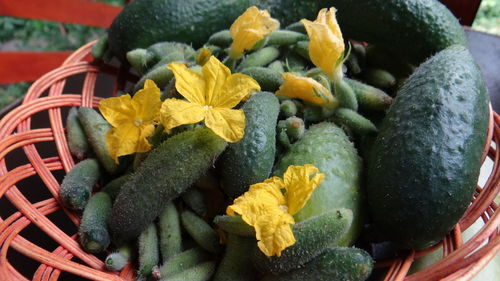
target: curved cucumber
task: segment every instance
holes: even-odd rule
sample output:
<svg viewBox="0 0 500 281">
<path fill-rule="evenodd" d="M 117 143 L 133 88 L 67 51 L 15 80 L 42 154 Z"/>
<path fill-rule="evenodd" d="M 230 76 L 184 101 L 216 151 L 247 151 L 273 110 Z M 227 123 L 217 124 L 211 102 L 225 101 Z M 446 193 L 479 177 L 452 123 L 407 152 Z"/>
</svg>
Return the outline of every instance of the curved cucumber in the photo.
<svg viewBox="0 0 500 281">
<path fill-rule="evenodd" d="M 98 192 L 92 196 L 87 204 L 83 213 L 81 223 L 79 229 L 79 236 L 80 242 L 86 252 L 93 253 L 100 253 L 108 247 L 110 243 L 110 236 L 107 227 L 107 220 L 111 211 L 111 205 L 112 207 L 110 196 L 103 192 Z"/>
<path fill-rule="evenodd" d="M 168 202 L 177 197 L 189 187 L 212 166 L 213 162 L 226 146 L 226 142 L 217 136 L 210 130 L 206 128 L 199 128 L 177 134 L 156 147 L 141 164 L 124 186 L 115 201 L 109 223 L 110 229 L 118 243 L 137 237 L 160 213 Z"/>
<path fill-rule="evenodd" d="M 243 139 L 236 143 L 230 144 L 222 156 L 218 164 L 221 171 L 221 178 L 222 188 L 228 196 L 235 198 L 244 193 L 250 185 L 263 181 L 269 176 L 274 162 L 276 137 L 276 123 L 279 112 L 279 103 L 274 94 L 266 92 L 255 93 L 244 105 L 242 109 L 245 113 L 246 121 L 245 134 Z"/>
<path fill-rule="evenodd" d="M 86 159 L 76 164 L 68 173 L 64 178 L 59 189 L 59 195 L 61 200 L 66 207 L 78 211 L 83 211 L 91 195 L 92 190 L 94 186 L 98 181 L 101 175 L 99 164 L 96 159 Z"/>
<path fill-rule="evenodd" d="M 295 219 L 299 221 L 339 208 L 352 209 L 354 216 L 353 223 L 349 231 L 338 244 L 344 246 L 351 245 L 357 237 L 363 223 L 363 197 L 360 184 L 361 179 L 362 163 L 353 144 L 349 140 L 344 131 L 333 123 L 324 122 L 319 124 L 311 126 L 301 138 L 291 146 L 276 165 L 273 174 L 281 177 L 289 165 L 300 165 L 311 164 L 317 167 L 321 173 L 326 175 L 322 183 L 316 188 L 308 202 L 300 212 L 295 215 Z"/>
<path fill-rule="evenodd" d="M 480 70 L 472 57 L 465 47 L 455 46 L 442 51 L 418 67 L 401 89 L 382 124 L 369 158 L 368 167 L 367 190 L 368 200 L 372 217 L 375 224 L 387 237 L 405 247 L 419 249 L 434 245 L 449 232 L 465 211 L 470 202 L 478 177 L 481 164 L 481 157 L 486 138 L 489 113 L 489 99 Z"/>
</svg>

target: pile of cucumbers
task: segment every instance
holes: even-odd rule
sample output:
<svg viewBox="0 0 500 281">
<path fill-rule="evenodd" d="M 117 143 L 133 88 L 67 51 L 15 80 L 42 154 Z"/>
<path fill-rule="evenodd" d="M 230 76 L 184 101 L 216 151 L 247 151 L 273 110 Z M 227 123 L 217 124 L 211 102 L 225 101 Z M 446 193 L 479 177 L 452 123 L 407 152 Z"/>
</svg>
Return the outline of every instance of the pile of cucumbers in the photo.
<svg viewBox="0 0 500 281">
<path fill-rule="evenodd" d="M 120 157 L 120 164 L 114 163 L 106 149 L 105 134 L 112 127 L 92 108 L 72 108 L 67 118 L 68 145 L 73 155 L 80 160 L 61 182 L 60 199 L 66 207 L 83 214 L 78 236 L 82 247 L 91 254 L 115 249 L 106 259 L 108 270 L 119 270 L 129 262 L 137 264 L 138 280 L 365 280 L 371 275 L 374 262 L 368 251 L 370 243 L 388 241 L 399 249 L 422 249 L 436 244 L 450 231 L 465 211 L 472 197 L 479 173 L 489 120 L 489 99 L 480 70 L 465 46 L 465 38 L 459 23 L 444 6 L 433 0 L 322 0 L 312 1 L 270 0 L 263 1 L 209 0 L 202 1 L 136 0 L 127 6 L 110 27 L 109 34 L 93 49 L 96 59 L 109 59 L 111 54 L 131 65 L 140 78 L 131 93 L 141 89 L 147 79 L 153 80 L 162 91 L 162 98 L 182 98 L 176 91 L 174 74 L 165 66 L 177 60 L 194 69 L 201 68 L 201 52 L 209 51 L 236 72 L 252 76 L 263 89 L 239 105 L 246 117 L 245 137 L 236 143 L 227 143 L 201 124 L 185 125 L 166 132 L 159 125 L 149 140 L 153 147 L 150 152 Z M 289 165 L 315 165 L 325 177 L 302 210 L 294 216 L 296 223 L 292 228 L 297 243 L 283 251 L 281 257 L 266 257 L 257 247 L 254 229 L 242 221 L 241 217 L 224 215 L 225 208 L 252 185 L 273 176 L 282 176 Z M 300 18 L 313 19 L 320 7 L 335 6 L 344 37 L 369 42 L 348 41 L 349 54 L 344 64 L 344 78 L 334 86 L 311 62 L 308 55 L 308 37 Z M 275 30 L 237 62 L 226 59 L 231 38 L 227 29 L 235 18 L 251 5 L 266 9 L 282 23 L 282 29 Z M 339 102 L 339 108 L 329 109 L 275 94 L 283 82 L 284 72 L 312 78 L 330 90 Z"/>
</svg>

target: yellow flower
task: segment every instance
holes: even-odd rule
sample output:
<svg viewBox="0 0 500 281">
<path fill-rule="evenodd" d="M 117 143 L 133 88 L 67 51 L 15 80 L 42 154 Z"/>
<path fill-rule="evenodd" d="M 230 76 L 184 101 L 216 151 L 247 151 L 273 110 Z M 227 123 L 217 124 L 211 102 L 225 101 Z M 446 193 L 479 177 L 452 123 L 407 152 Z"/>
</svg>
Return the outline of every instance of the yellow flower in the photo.
<svg viewBox="0 0 500 281">
<path fill-rule="evenodd" d="M 345 49 L 344 42 L 340 29 L 335 16 L 336 8 L 325 9 L 327 8 L 320 10 L 316 20 L 313 22 L 305 19 L 301 20 L 305 27 L 310 38 L 309 49 L 309 56 L 314 64 L 328 74 L 331 79 L 338 81 L 342 76 L 342 57 Z"/>
<path fill-rule="evenodd" d="M 329 107 L 336 107 L 338 103 L 337 99 L 333 96 L 331 92 L 320 83 L 312 78 L 306 77 L 302 77 L 289 73 L 283 73 L 284 83 L 280 87 L 276 94 L 289 97 L 294 98 L 300 99 L 317 105 Z"/>
<path fill-rule="evenodd" d="M 276 255 L 280 256 L 282 251 L 296 242 L 295 238 L 291 229 L 291 225 L 295 223 L 293 215 L 302 209 L 314 190 L 322 181 L 325 175 L 319 172 L 317 168 L 309 164 L 302 166 L 289 166 L 282 179 L 278 177 L 273 177 L 266 180 L 264 182 L 251 185 L 247 192 L 234 200 L 234 204 L 228 207 L 226 211 L 228 215 L 240 214 L 245 222 L 255 228 L 259 248 L 265 255 L 270 256 Z"/>
<path fill-rule="evenodd" d="M 203 47 L 199 52 L 199 53 L 196 58 L 196 63 L 199 65 L 203 66 L 209 59 L 212 55 L 212 51 L 208 49 Z"/>
<path fill-rule="evenodd" d="M 188 68 L 182 63 L 176 62 L 169 64 L 168 68 L 173 71 L 176 81 L 175 86 L 177 90 L 187 101 L 173 98 L 165 100 L 161 106 L 160 115 L 160 120 L 164 127 L 168 130 L 181 125 L 197 123 L 204 120 L 206 126 L 223 139 L 229 142 L 235 142 L 241 139 L 244 134 L 245 122 L 245 116 L 242 110 L 233 109 L 245 96 L 249 95 L 252 90 L 260 90 L 259 84 L 249 76 L 241 74 L 231 74 L 230 70 L 215 57 L 211 56 L 210 58 L 202 68 L 202 74 Z"/>
<path fill-rule="evenodd" d="M 233 40 L 230 50 L 230 56 L 236 59 L 241 57 L 246 50 L 250 50 L 257 42 L 263 39 L 272 31 L 279 28 L 279 22 L 271 17 L 267 10 L 259 10 L 257 7 L 253 6 L 248 8 L 245 12 L 236 19 L 230 28 L 230 33 Z"/>
<path fill-rule="evenodd" d="M 157 122 L 161 104 L 160 97 L 160 90 L 152 80 L 146 80 L 144 88 L 139 91 L 132 97 L 128 94 L 118 97 L 113 97 L 102 100 L 99 104 L 99 109 L 103 116 L 113 127 L 106 133 L 106 140 L 107 148 L 112 158 L 118 163 L 118 157 L 137 152 L 146 152 L 150 150 L 151 146 L 146 138 L 152 134 L 154 130 L 154 126 Z"/>
</svg>

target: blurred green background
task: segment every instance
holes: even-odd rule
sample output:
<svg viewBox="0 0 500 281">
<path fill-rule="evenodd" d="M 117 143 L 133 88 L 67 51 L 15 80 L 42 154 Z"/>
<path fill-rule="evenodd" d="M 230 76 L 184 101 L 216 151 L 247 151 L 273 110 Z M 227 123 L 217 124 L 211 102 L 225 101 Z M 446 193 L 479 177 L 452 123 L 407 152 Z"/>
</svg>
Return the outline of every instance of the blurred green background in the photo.
<svg viewBox="0 0 500 281">
<path fill-rule="evenodd" d="M 105 33 L 105 29 L 101 28 L 83 26 L 74 24 L 63 24 L 49 21 L 31 20 L 8 17 L 0 17 L 0 51 L 28 50 L 39 51 L 73 50 L 92 40 L 96 39 Z M 500 0 L 482 0 L 481 6 L 472 27 L 477 30 L 500 35 Z M 15 83 L 7 85 L 0 85 L 0 110 L 4 107 L 23 95 L 27 90 L 31 83 Z M 95 0 L 93 1 L 104 2 L 120 6 L 124 5 L 125 0 Z"/>
</svg>

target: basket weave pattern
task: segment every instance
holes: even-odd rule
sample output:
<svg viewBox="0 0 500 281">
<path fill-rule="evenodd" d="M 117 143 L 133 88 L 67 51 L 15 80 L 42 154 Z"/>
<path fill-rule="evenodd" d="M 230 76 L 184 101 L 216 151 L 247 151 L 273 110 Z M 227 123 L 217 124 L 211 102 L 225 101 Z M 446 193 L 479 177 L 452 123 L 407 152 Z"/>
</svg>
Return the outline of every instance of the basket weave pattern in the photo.
<svg viewBox="0 0 500 281">
<path fill-rule="evenodd" d="M 74 225 L 79 226 L 79 216 L 63 208 L 58 197 L 59 180 L 53 174 L 57 171 L 68 172 L 75 163 L 67 146 L 61 109 L 73 106 L 89 106 L 96 107 L 101 98 L 95 95 L 95 86 L 98 76 L 102 74 L 115 76 L 113 92 L 100 94 L 104 96 L 116 95 L 117 91 L 123 89 L 126 82 L 134 79 L 126 69 L 118 68 L 107 65 L 94 65 L 88 60 L 93 41 L 78 50 L 64 62 L 62 66 L 50 72 L 35 82 L 29 90 L 21 105 L 13 110 L 0 121 L 0 199 L 6 199 L 16 208 L 16 212 L 6 217 L 0 217 L 0 280 L 29 280 L 19 272 L 19 265 L 14 261 L 9 262 L 8 254 L 11 249 L 40 264 L 31 278 L 31 280 L 58 280 L 62 271 L 93 280 L 134 280 L 134 267 L 130 263 L 119 273 L 105 271 L 103 262 L 98 258 L 83 251 L 79 245 L 76 233 L 66 233 L 57 226 L 58 222 L 50 219 L 49 215 L 59 210 L 64 211 Z M 493 202 L 500 189 L 500 152 L 493 143 L 500 143 L 500 116 L 492 112 L 488 143 L 483 157 L 489 157 L 495 164 L 484 187 L 477 187 L 472 203 L 453 231 L 439 244 L 427 250 L 407 253 L 399 258 L 385 261 L 377 261 L 376 267 L 388 267 L 385 280 L 469 280 L 494 257 L 500 248 L 500 237 L 499 232 L 500 218 L 497 205 Z M 39 202 L 33 202 L 15 185 L 31 177 L 39 177 L 44 185 L 29 188 L 46 188 L 53 197 Z M 442 246 L 444 258 L 426 269 L 407 276 L 408 271 L 414 259 L 436 249 Z M 20 232 L 32 225 L 43 232 L 60 246 L 52 250 L 48 250 L 25 238 Z M 71 76 L 86 75 L 80 93 L 63 93 L 67 81 Z M 464 244 L 461 233 L 479 218 L 483 218 L 485 226 L 471 239 Z M 12 152 L 21 149 L 26 156 L 27 163 L 10 168 L 6 160 Z M 33 115 L 46 111 L 51 126 L 42 128 L 33 128 Z M 56 147 L 57 156 L 42 157 L 43 152 L 35 145 L 45 142 Z"/>
</svg>

